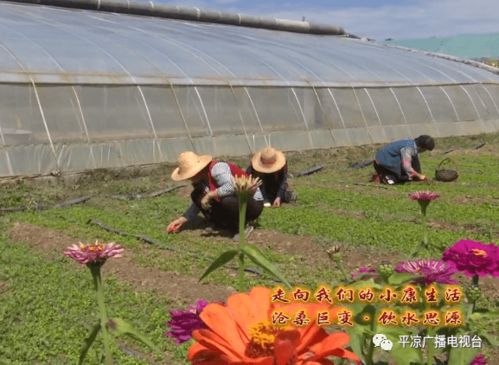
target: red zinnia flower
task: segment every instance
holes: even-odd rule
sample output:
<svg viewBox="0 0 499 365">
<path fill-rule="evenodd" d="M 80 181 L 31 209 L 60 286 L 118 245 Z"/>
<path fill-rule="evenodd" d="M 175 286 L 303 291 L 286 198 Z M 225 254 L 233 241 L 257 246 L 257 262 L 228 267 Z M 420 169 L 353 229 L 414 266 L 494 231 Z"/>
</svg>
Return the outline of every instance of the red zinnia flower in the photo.
<svg viewBox="0 0 499 365">
<path fill-rule="evenodd" d="M 478 354 L 478 355 L 474 357 L 474 358 L 470 364 L 471 365 L 486 365 L 487 363 L 485 356 L 482 354 Z"/>
<path fill-rule="evenodd" d="M 458 270 L 463 271 L 466 275 L 471 276 L 477 275 L 480 276 L 490 275 L 494 277 L 499 276 L 499 247 L 493 243 L 485 244 L 481 242 L 470 240 L 460 240 L 451 247 L 446 250 L 443 255 L 443 260 L 452 262 L 456 266 Z"/>
<path fill-rule="evenodd" d="M 66 249 L 64 255 L 69 257 L 77 261 L 82 264 L 103 263 L 110 257 L 121 257 L 124 250 L 119 244 L 114 243 L 102 244 L 97 241 L 93 244 L 87 244 L 79 243 L 79 245 L 74 244 Z"/>
<path fill-rule="evenodd" d="M 291 313 L 295 311 L 304 310 L 311 319 L 320 310 L 326 310 L 330 307 L 323 304 L 297 303 L 282 306 L 270 302 L 271 290 L 263 287 L 254 287 L 249 294 L 239 293 L 230 296 L 227 301 L 227 305 L 211 304 L 204 308 L 200 316 L 208 328 L 193 331 L 193 337 L 197 342 L 190 347 L 188 357 L 192 364 L 203 365 L 296 365 L 315 364 L 330 365 L 334 364 L 326 357 L 331 356 L 350 359 L 360 363 L 360 359 L 353 353 L 343 348 L 349 343 L 349 337 L 346 333 L 340 332 L 328 334 L 324 329 L 313 322 L 303 327 L 294 328 L 273 326 L 269 319 L 275 309 Z"/>
</svg>

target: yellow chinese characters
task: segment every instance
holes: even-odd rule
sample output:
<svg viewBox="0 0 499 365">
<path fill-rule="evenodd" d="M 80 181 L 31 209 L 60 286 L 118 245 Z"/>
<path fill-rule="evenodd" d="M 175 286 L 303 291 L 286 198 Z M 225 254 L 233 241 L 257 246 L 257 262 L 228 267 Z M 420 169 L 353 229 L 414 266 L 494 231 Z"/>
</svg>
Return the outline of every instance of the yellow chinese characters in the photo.
<svg viewBox="0 0 499 365">
<path fill-rule="evenodd" d="M 455 327 L 464 325 L 464 316 L 461 310 L 454 308 L 462 302 L 464 296 L 462 288 L 454 285 L 441 286 L 433 285 L 422 288 L 412 283 L 396 289 L 390 286 L 372 288 L 368 286 L 362 287 L 339 286 L 332 288 L 326 285 L 320 285 L 314 290 L 303 287 L 296 287 L 289 290 L 279 286 L 274 288 L 270 299 L 272 303 L 282 304 L 279 310 L 273 311 L 271 320 L 273 325 L 280 326 L 293 326 L 300 327 L 314 323 L 320 326 L 326 326 L 335 324 L 341 326 L 354 326 L 354 319 L 366 323 L 372 320 L 377 322 L 381 326 L 392 326 L 411 327 L 415 326 L 438 327 Z M 355 303 L 383 303 L 385 308 L 377 312 L 375 317 L 367 313 L 354 313 L 351 306 Z M 325 305 L 323 310 L 311 314 L 306 312 L 305 308 L 295 305 L 301 303 L 317 303 Z M 294 304 L 292 313 L 285 312 L 286 304 Z M 425 311 L 418 310 L 422 305 Z"/>
<path fill-rule="evenodd" d="M 444 295 L 444 299 L 446 303 L 451 304 L 457 304 L 461 302 L 463 296 L 463 292 L 462 289 L 456 286 L 448 286 L 445 288 Z"/>
<path fill-rule="evenodd" d="M 271 317 L 271 322 L 273 326 L 280 327 L 284 327 L 290 325 L 297 327 L 303 327 L 308 325 L 313 322 L 320 326 L 324 326 L 333 324 L 334 320 L 332 312 L 329 310 L 325 310 L 317 311 L 313 317 L 304 309 L 299 309 L 293 313 L 289 313 L 282 309 L 277 309 L 272 312 Z M 350 315 L 350 323 L 352 317 Z"/>
</svg>

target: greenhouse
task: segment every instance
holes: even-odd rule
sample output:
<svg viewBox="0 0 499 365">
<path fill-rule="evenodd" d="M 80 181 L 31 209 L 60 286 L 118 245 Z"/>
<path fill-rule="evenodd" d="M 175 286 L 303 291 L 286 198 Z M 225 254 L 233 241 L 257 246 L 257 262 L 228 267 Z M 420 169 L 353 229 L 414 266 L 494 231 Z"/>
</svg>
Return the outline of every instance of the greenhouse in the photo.
<svg viewBox="0 0 499 365">
<path fill-rule="evenodd" d="M 426 133 L 436 137 L 499 132 L 499 74 L 490 68 L 355 39 L 336 27 L 316 26 L 307 22 L 271 21 L 259 18 L 175 8 L 149 2 L 88 0 L 84 1 L 0 1 L 0 177 L 56 174 L 100 168 L 113 168 L 175 161 L 178 153 L 187 150 L 216 155 L 245 155 L 269 145 L 288 151 L 378 143 Z M 177 16 L 165 16 L 176 11 Z"/>
</svg>

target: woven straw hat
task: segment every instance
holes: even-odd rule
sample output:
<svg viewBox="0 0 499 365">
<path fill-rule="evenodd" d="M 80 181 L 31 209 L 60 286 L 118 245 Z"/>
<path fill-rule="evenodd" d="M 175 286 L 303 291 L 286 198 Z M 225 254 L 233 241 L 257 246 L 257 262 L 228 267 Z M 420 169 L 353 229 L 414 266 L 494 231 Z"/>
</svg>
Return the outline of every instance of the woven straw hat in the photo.
<svg viewBox="0 0 499 365">
<path fill-rule="evenodd" d="M 181 153 L 178 157 L 177 162 L 178 166 L 173 172 L 171 176 L 172 180 L 177 181 L 186 180 L 191 178 L 197 174 L 207 166 L 212 160 L 212 156 L 208 155 L 198 155 L 191 151 L 187 151 Z"/>
<path fill-rule="evenodd" d="M 251 162 L 254 170 L 261 173 L 272 173 L 280 170 L 284 167 L 286 163 L 286 159 L 283 153 L 280 151 L 270 147 L 267 147 L 257 152 L 253 157 Z"/>
</svg>

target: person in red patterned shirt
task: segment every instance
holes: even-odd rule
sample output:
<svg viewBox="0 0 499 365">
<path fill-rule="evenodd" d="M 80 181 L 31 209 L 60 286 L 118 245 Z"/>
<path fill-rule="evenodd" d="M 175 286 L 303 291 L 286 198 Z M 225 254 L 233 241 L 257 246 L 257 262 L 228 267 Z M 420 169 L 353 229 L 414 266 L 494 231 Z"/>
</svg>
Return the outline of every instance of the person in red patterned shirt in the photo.
<svg viewBox="0 0 499 365">
<path fill-rule="evenodd" d="M 167 228 L 168 233 L 178 232 L 188 222 L 195 218 L 200 211 L 215 228 L 228 229 L 233 233 L 237 232 L 239 219 L 239 204 L 232 181 L 232 177 L 247 175 L 245 171 L 233 163 L 214 160 L 210 155 L 198 155 L 190 151 L 180 153 L 178 160 L 178 166 L 171 175 L 172 180 L 177 181 L 190 180 L 194 188 L 191 194 L 192 203 L 182 216 L 172 221 Z M 246 218 L 249 223 L 259 217 L 263 209 L 263 197 L 258 187 L 253 196 L 248 200 Z"/>
</svg>

